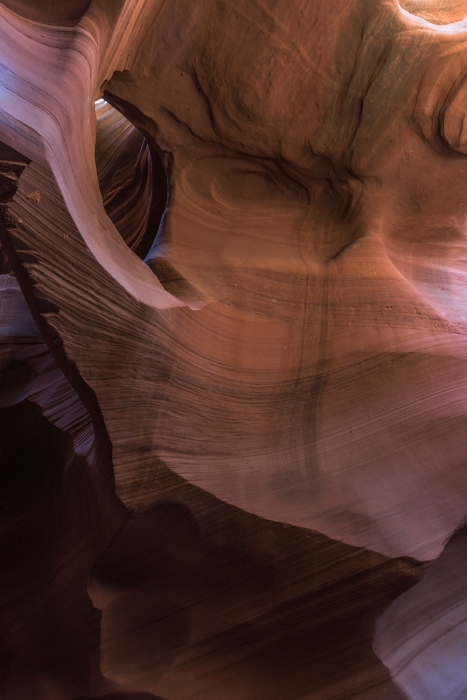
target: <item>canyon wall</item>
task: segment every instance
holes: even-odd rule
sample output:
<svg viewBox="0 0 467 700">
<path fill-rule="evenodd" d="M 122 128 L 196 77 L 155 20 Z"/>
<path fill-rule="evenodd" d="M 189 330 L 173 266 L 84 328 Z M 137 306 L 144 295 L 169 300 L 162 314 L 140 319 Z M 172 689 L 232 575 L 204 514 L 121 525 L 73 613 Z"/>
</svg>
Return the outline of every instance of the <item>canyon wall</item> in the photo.
<svg viewBox="0 0 467 700">
<path fill-rule="evenodd" d="M 467 503 L 465 440 L 467 429 L 467 130 L 467 3 L 459 1 L 291 0 L 101 0 L 40 3 L 12 0 L 0 4 L 0 450 L 5 512 L 0 531 L 4 575 L 0 681 L 7 699 L 162 698 L 166 700 L 381 700 L 459 700 L 467 690 L 463 638 L 465 587 L 462 546 Z"/>
</svg>

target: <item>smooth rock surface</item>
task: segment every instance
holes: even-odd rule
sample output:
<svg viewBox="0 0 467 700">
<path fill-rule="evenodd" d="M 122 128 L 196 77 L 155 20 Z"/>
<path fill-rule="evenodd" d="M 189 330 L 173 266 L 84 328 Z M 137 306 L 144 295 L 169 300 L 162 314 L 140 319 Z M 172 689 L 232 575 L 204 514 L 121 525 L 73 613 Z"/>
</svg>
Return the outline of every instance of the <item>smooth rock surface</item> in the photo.
<svg viewBox="0 0 467 700">
<path fill-rule="evenodd" d="M 466 519 L 467 339 L 466 154 L 467 7 L 461 1 L 279 0 L 124 0 L 37 4 L 13 0 L 0 6 L 0 140 L 19 157 L 0 157 L 2 312 L 2 410 L 56 437 L 58 485 L 75 473 L 78 506 L 70 522 L 57 521 L 51 540 L 77 553 L 76 576 L 64 581 L 63 596 L 69 584 L 91 616 L 77 635 L 90 657 L 86 672 L 52 662 L 56 641 L 30 674 L 20 664 L 5 682 L 11 697 L 71 698 L 109 693 L 150 694 L 170 700 L 303 700 L 393 698 L 460 700 L 466 691 L 465 651 L 459 640 L 465 599 L 459 534 L 445 544 Z M 452 593 L 458 602 L 452 623 L 440 642 L 429 599 L 442 617 Z M 422 577 L 427 562 L 440 557 L 418 587 L 391 602 Z M 82 546 L 74 537 L 95 504 Z M 45 512 L 38 496 L 28 527 Z M 68 570 L 60 553 L 53 560 L 58 572 Z M 57 488 L 52 481 L 42 496 L 46 504 Z M 392 603 L 377 624 L 376 657 L 372 649 L 376 619 Z M 6 643 L 8 659 L 23 642 Z M 44 596 L 56 585 L 47 573 Z M 45 571 L 46 554 L 33 564 Z"/>
<path fill-rule="evenodd" d="M 467 686 L 467 669 L 465 662 L 467 655 L 467 604 L 466 595 L 467 573 L 466 569 L 467 533 L 464 527 L 452 537 L 441 556 L 430 568 L 421 582 L 394 602 L 378 621 L 374 647 L 377 654 L 389 669 L 393 678 L 412 700 L 444 700 L 462 698 Z"/>
</svg>

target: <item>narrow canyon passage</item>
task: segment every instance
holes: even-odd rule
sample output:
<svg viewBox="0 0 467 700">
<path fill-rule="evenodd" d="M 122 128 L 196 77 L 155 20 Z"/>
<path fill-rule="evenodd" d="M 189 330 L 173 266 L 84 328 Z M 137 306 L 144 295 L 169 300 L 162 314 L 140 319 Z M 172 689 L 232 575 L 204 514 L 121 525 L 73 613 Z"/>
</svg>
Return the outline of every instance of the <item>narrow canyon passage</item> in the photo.
<svg viewBox="0 0 467 700">
<path fill-rule="evenodd" d="M 467 135 L 466 131 L 467 5 L 464 1 L 330 0 L 198 0 L 97 0 L 38 3 L 10 0 L 0 4 L 0 695 L 8 700 L 341 700 L 461 700 L 467 692 L 465 626 L 467 579 L 465 569 L 467 389 Z"/>
</svg>

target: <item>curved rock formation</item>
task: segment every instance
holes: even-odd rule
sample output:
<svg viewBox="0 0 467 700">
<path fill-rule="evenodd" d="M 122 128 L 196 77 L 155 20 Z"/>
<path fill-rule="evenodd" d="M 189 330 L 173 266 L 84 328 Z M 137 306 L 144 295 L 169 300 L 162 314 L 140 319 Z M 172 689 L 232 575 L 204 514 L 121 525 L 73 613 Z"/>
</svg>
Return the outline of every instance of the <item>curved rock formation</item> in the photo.
<svg viewBox="0 0 467 700">
<path fill-rule="evenodd" d="M 233 698 L 259 695 L 274 700 L 286 697 L 349 698 L 351 693 L 369 700 L 377 700 L 382 692 L 394 700 L 402 698 L 371 650 L 372 629 L 377 613 L 399 593 L 418 581 L 426 568 L 409 561 L 389 561 L 378 555 L 331 541 L 321 535 L 264 521 L 228 506 L 177 478 L 160 465 L 158 503 L 140 514 L 128 514 L 115 502 L 104 464 L 88 447 L 89 415 L 49 355 L 12 275 L 3 275 L 0 296 L 3 326 L 0 384 L 1 400 L 11 407 L 0 409 L 1 490 L 0 557 L 6 565 L 0 592 L 1 623 L 1 694 L 8 700 L 93 697 L 113 688 L 129 688 L 132 693 L 101 695 L 110 700 L 146 700 L 146 690 L 155 698 Z M 53 427 L 40 413 L 38 402 L 49 420 L 62 428 Z M 71 441 L 62 430 L 74 436 L 74 455 Z"/>
<path fill-rule="evenodd" d="M 389 669 L 392 676 L 411 700 L 444 700 L 464 697 L 467 684 L 467 668 L 465 662 L 467 655 L 467 615 L 466 584 L 467 580 L 466 563 L 467 532 L 464 527 L 454 535 L 439 558 L 432 566 L 419 584 L 396 600 L 383 615 L 378 622 L 374 648 L 378 655 Z"/>
<path fill-rule="evenodd" d="M 21 379 L 0 398 L 6 411 L 26 400 L 42 406 L 43 417 L 73 437 L 74 454 L 102 499 L 95 518 L 109 525 L 80 570 L 100 619 L 101 668 L 94 681 L 53 685 L 56 697 L 112 692 L 151 693 L 167 698 L 362 698 L 401 697 L 371 650 L 372 627 L 382 608 L 418 579 L 466 517 L 465 436 L 467 426 L 466 105 L 467 27 L 464 3 L 384 0 L 253 1 L 125 0 L 43 5 L 13 0 L 0 6 L 0 140 L 22 155 L 0 164 L 2 266 L 6 305 L 18 326 L 12 334 L 5 315 L 6 356 Z M 388 622 L 382 617 L 378 655 L 412 699 L 421 697 L 417 684 L 406 681 L 397 656 L 398 626 Z M 332 549 L 333 573 L 327 583 L 318 583 L 322 547 Z M 300 560 L 319 561 L 295 575 L 286 548 Z M 302 668 L 297 658 L 302 649 L 318 663 Z M 235 538 L 235 546 L 218 545 L 216 537 Z M 452 700 L 466 690 L 461 676 Z M 239 564 L 238 592 L 230 589 Z M 362 603 L 353 599 L 375 585 Z"/>
<path fill-rule="evenodd" d="M 57 2 L 57 0 L 42 0 L 39 4 L 33 0 L 3 0 L 2 4 L 11 10 L 25 18 L 41 23 L 62 25 L 65 24 L 75 24 L 83 15 L 90 5 L 90 0 L 67 0 L 64 2 Z"/>
</svg>

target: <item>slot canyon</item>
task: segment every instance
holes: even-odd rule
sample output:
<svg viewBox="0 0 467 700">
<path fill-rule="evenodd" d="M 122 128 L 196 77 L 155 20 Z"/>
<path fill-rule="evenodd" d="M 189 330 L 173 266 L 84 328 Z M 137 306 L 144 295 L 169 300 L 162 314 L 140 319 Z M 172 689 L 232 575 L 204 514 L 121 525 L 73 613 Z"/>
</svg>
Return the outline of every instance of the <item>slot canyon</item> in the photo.
<svg viewBox="0 0 467 700">
<path fill-rule="evenodd" d="M 467 0 L 1 0 L 0 5 L 0 699 L 5 700 L 459 700 L 467 698 Z"/>
</svg>

